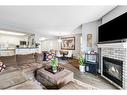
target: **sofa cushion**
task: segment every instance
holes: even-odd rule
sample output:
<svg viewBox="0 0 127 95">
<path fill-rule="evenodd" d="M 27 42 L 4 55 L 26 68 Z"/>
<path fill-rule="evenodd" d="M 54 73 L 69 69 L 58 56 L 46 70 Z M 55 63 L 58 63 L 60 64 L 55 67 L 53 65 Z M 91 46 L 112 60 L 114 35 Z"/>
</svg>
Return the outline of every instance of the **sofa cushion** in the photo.
<svg viewBox="0 0 127 95">
<path fill-rule="evenodd" d="M 11 67 L 6 67 L 4 71 L 0 73 L 0 76 L 3 74 L 9 73 L 20 69 L 16 66 L 15 67 L 13 66 L 9 66 Z"/>
<path fill-rule="evenodd" d="M 50 61 L 54 59 L 55 55 L 56 54 L 51 53 L 47 53 L 46 56 L 46 61 Z"/>
<path fill-rule="evenodd" d="M 20 65 L 30 63 L 34 63 L 35 61 L 34 54 L 27 54 L 25 55 L 16 55 L 16 60 L 18 65 Z"/>
<path fill-rule="evenodd" d="M 9 71 L 2 73 L 4 72 L 0 73 L 0 89 L 4 89 L 17 85 L 22 83 L 26 81 L 26 79 L 22 73 L 20 73 L 22 72 L 16 69 L 12 69 L 14 70 L 7 70 Z"/>
<path fill-rule="evenodd" d="M 16 62 L 16 56 L 14 55 L 12 56 L 0 56 L 0 61 L 1 61 L 7 66 L 5 67 L 12 66 L 16 66 L 17 65 Z"/>
<path fill-rule="evenodd" d="M 35 53 L 34 57 L 35 55 L 35 61 L 38 63 L 42 63 L 43 61 L 43 53 Z"/>
<path fill-rule="evenodd" d="M 27 81 L 18 85 L 8 88 L 9 89 L 18 89 L 21 90 L 19 89 L 25 90 L 32 89 L 36 90 L 34 89 L 42 89 L 42 87 L 38 84 L 36 82 L 32 81 L 28 80 L 30 81 Z"/>
<path fill-rule="evenodd" d="M 37 63 L 31 63 L 29 64 L 25 64 L 19 65 L 19 67 L 22 71 L 26 72 L 24 71 L 35 71 L 33 70 L 37 69 Z"/>
</svg>

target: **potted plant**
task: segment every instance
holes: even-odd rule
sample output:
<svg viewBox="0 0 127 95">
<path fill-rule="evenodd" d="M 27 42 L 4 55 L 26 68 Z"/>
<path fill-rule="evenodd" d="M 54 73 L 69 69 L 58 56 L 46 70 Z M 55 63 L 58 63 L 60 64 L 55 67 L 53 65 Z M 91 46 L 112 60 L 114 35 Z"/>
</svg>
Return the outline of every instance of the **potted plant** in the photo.
<svg viewBox="0 0 127 95">
<path fill-rule="evenodd" d="M 55 59 L 51 61 L 51 66 L 54 73 L 57 72 L 58 61 Z"/>
<path fill-rule="evenodd" d="M 85 57 L 84 59 L 82 55 L 79 60 L 80 62 L 80 67 L 79 65 L 80 72 L 85 72 Z"/>
</svg>

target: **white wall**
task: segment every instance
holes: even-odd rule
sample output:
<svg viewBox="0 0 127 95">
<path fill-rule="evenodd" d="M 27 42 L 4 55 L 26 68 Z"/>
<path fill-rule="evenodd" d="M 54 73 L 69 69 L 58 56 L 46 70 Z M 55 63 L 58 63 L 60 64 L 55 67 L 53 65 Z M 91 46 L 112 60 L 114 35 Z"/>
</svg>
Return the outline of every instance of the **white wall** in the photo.
<svg viewBox="0 0 127 95">
<path fill-rule="evenodd" d="M 73 30 L 71 35 L 63 36 L 66 37 L 75 37 L 75 50 L 73 50 L 73 54 L 74 58 L 79 58 L 81 53 L 81 42 L 82 30 L 82 26 L 81 25 L 79 26 Z M 74 34 L 73 35 L 73 33 L 74 33 Z"/>
<path fill-rule="evenodd" d="M 75 34 L 75 51 L 74 49 L 73 54 L 75 58 L 79 58 L 81 53 L 81 37 L 82 35 L 81 34 L 77 34 L 76 36 Z"/>
<path fill-rule="evenodd" d="M 82 25 L 82 37 L 83 41 L 82 39 L 83 43 L 82 48 L 83 46 L 82 50 L 83 48 L 82 52 L 87 52 L 90 48 L 91 50 L 91 48 L 87 47 L 87 34 L 92 34 L 92 48 L 93 49 L 97 51 L 97 47 L 98 37 L 98 27 L 101 23 L 101 21 L 100 20 L 96 21 L 88 23 Z"/>
<path fill-rule="evenodd" d="M 20 43 L 20 41 L 24 41 L 22 40 L 27 41 L 28 37 L 27 39 L 27 36 L 18 36 L 6 35 L 0 34 L 0 45 L 3 46 L 5 45 L 3 44 L 8 44 L 13 47 L 13 46 L 21 44 Z"/>
<path fill-rule="evenodd" d="M 110 12 L 104 16 L 102 18 L 102 24 L 103 24 L 121 15 L 125 13 L 126 11 L 127 13 L 127 6 L 119 6 L 117 7 Z"/>
<path fill-rule="evenodd" d="M 78 27 L 71 32 L 73 33 L 77 33 L 75 34 L 64 36 L 60 37 L 62 38 L 67 37 L 75 37 L 75 50 L 73 50 L 73 55 L 75 58 L 79 58 L 81 50 L 81 39 L 80 41 L 81 37 L 82 27 L 80 26 Z M 55 38 L 50 38 L 47 40 L 41 42 L 41 50 L 44 51 L 49 51 L 50 49 L 61 50 L 61 43 L 59 43 L 57 37 Z"/>
<path fill-rule="evenodd" d="M 51 39 L 47 40 L 41 42 L 41 47 L 42 51 L 49 51 L 51 49 L 60 50 L 61 48 L 61 44 L 56 40 L 58 39 Z"/>
<path fill-rule="evenodd" d="M 75 34 L 77 35 L 73 35 L 63 36 L 66 37 L 75 37 L 75 50 L 73 50 L 73 54 L 74 58 L 79 58 L 80 57 L 81 49 L 81 36 L 83 35 L 79 34 Z"/>
</svg>

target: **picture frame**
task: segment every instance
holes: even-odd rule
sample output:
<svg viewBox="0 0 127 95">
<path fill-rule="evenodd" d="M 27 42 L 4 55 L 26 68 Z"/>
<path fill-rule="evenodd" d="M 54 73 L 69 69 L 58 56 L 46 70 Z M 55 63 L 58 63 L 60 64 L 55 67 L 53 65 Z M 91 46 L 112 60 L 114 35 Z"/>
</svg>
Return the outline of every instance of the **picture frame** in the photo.
<svg viewBox="0 0 127 95">
<path fill-rule="evenodd" d="M 75 50 L 75 37 L 68 37 L 60 39 L 62 40 L 61 47 L 62 50 Z"/>
<path fill-rule="evenodd" d="M 87 34 L 87 47 L 92 47 L 92 34 Z"/>
</svg>

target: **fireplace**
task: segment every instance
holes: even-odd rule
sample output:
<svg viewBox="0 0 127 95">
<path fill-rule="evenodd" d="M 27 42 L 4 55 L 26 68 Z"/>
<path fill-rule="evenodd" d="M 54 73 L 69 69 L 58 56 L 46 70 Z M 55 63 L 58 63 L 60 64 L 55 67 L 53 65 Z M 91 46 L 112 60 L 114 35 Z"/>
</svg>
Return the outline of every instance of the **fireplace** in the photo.
<svg viewBox="0 0 127 95">
<path fill-rule="evenodd" d="M 123 77 L 123 61 L 116 59 L 105 57 L 103 57 L 103 73 L 102 71 L 103 76 L 104 76 L 113 82 L 121 87 L 123 87 L 123 83 L 122 85 L 123 81 L 122 83 Z"/>
</svg>

